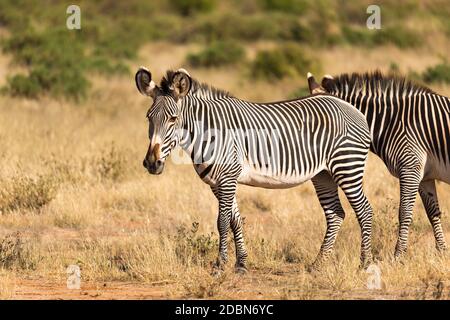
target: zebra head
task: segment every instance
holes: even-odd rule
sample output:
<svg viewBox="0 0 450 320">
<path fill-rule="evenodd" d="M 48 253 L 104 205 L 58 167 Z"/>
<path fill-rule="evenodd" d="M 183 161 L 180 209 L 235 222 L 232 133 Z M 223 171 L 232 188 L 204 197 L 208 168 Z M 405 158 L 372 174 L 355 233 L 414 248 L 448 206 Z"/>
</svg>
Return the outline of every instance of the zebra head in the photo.
<svg viewBox="0 0 450 320">
<path fill-rule="evenodd" d="M 152 79 L 150 71 L 143 67 L 136 72 L 135 79 L 137 88 L 140 93 L 152 98 L 153 103 L 147 113 L 147 117 L 149 124 L 148 136 L 150 141 L 147 153 L 143 162 L 144 167 L 152 174 L 161 174 L 164 168 L 165 161 L 174 147 L 178 144 L 179 140 L 177 132 L 181 124 L 180 116 L 181 114 L 181 101 L 189 92 L 191 85 L 191 79 L 188 73 L 183 68 L 175 72 L 168 73 L 168 77 L 163 79 L 160 86 L 157 86 Z"/>
</svg>

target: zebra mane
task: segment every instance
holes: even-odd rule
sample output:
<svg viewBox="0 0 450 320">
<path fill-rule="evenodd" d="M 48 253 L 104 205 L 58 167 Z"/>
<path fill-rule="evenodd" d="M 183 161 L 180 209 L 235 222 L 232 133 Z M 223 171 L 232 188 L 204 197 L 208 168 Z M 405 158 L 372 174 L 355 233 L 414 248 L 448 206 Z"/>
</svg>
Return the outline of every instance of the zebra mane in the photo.
<svg viewBox="0 0 450 320">
<path fill-rule="evenodd" d="M 191 77 L 191 87 L 189 95 L 192 95 L 206 98 L 213 99 L 228 97 L 234 97 L 229 92 L 221 89 L 216 88 L 208 84 L 199 82 L 199 81 Z M 165 75 L 162 79 L 160 85 L 161 91 L 162 89 L 163 94 L 171 95 L 172 91 L 170 88 L 172 83 L 173 77 L 176 72 L 172 70 L 168 70 Z"/>
<path fill-rule="evenodd" d="M 368 88 L 373 92 L 385 93 L 386 91 L 408 94 L 413 93 L 436 93 L 428 87 L 413 82 L 403 77 L 392 74 L 383 75 L 379 69 L 373 72 L 359 73 L 354 73 L 350 74 L 346 73 L 336 76 L 333 80 L 326 83 L 326 90 L 339 90 L 340 92 L 345 91 L 345 88 L 348 87 L 348 91 L 352 91 L 353 87 L 357 91 L 361 91 L 365 92 Z"/>
</svg>

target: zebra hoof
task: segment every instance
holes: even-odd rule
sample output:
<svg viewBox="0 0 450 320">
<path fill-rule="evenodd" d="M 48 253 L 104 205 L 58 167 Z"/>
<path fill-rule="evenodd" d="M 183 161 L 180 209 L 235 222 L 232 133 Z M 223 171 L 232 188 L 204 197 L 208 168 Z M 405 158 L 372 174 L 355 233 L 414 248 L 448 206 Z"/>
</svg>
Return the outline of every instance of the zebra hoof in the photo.
<svg viewBox="0 0 450 320">
<path fill-rule="evenodd" d="M 222 268 L 217 267 L 213 267 L 212 271 L 211 272 L 211 276 L 216 277 L 218 277 L 222 275 L 224 271 Z"/>
<path fill-rule="evenodd" d="M 406 251 L 398 251 L 396 250 L 394 254 L 394 261 L 397 262 L 401 263 L 403 262 L 406 255 Z"/>
<path fill-rule="evenodd" d="M 248 271 L 246 267 L 244 266 L 236 266 L 235 269 L 235 273 L 239 275 L 243 275 L 247 273 Z"/>
<path fill-rule="evenodd" d="M 437 250 L 439 254 L 447 254 L 449 252 L 448 247 L 447 245 L 436 245 L 436 250 Z"/>
<path fill-rule="evenodd" d="M 219 262 L 221 261 L 216 261 L 216 262 L 212 264 L 212 268 L 211 275 L 214 276 L 220 276 L 224 271 L 224 263 Z"/>
<path fill-rule="evenodd" d="M 360 263 L 359 268 L 361 270 L 367 270 L 369 266 L 373 264 L 373 260 L 369 260 L 371 261 L 365 261 Z"/>
<path fill-rule="evenodd" d="M 374 263 L 374 260 L 372 256 L 371 255 L 369 256 L 363 257 L 360 262 L 359 269 L 363 270 L 367 270 L 370 265 Z"/>
<path fill-rule="evenodd" d="M 309 273 L 316 273 L 320 271 L 322 266 L 322 263 L 315 262 L 311 264 L 306 266 L 306 271 Z"/>
</svg>

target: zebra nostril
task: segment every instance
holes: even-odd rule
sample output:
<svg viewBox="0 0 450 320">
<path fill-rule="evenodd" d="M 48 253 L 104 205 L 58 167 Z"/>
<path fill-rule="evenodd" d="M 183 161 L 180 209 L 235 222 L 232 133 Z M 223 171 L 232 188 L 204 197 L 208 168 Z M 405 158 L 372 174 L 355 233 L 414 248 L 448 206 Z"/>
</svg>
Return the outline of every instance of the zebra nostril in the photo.
<svg viewBox="0 0 450 320">
<path fill-rule="evenodd" d="M 157 167 L 161 166 L 162 165 L 162 161 L 160 160 L 156 160 L 156 162 L 155 163 Z"/>
<path fill-rule="evenodd" d="M 148 165 L 148 163 L 146 159 L 145 158 L 143 161 L 143 165 L 146 169 Z"/>
</svg>

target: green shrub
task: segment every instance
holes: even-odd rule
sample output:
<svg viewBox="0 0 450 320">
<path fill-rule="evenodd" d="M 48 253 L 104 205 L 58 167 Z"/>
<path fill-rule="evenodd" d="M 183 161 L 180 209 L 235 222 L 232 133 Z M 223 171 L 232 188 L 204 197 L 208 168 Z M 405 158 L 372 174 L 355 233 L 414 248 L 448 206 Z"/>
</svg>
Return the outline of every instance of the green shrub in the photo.
<svg viewBox="0 0 450 320">
<path fill-rule="evenodd" d="M 450 64 L 446 62 L 441 63 L 431 67 L 429 67 L 423 72 L 422 77 L 423 81 L 424 81 L 428 83 L 450 83 Z"/>
<path fill-rule="evenodd" d="M 254 77 L 266 79 L 280 79 L 286 76 L 304 75 L 311 70 L 317 70 L 319 64 L 308 57 L 307 57 L 299 45 L 293 44 L 289 44 L 269 51 L 259 51 L 256 57 L 252 64 L 252 72 Z"/>
<path fill-rule="evenodd" d="M 307 42 L 315 40 L 315 35 L 312 34 L 307 24 L 302 22 L 298 17 L 277 12 L 268 12 L 263 14 L 260 13 L 247 16 L 225 13 L 216 13 L 200 17 L 193 23 L 186 25 L 174 35 L 174 39 L 182 42 L 198 40 L 209 42 L 216 41 L 234 40 L 255 41 L 265 39 L 280 40 L 291 40 Z"/>
<path fill-rule="evenodd" d="M 283 54 L 282 50 L 275 50 L 273 51 L 263 51 L 258 53 L 252 66 L 253 75 L 259 78 L 264 78 L 268 79 L 275 78 L 282 78 L 288 74 L 292 74 L 291 69 Z"/>
<path fill-rule="evenodd" d="M 274 14 L 269 18 L 272 20 L 273 26 L 270 26 L 275 34 L 274 39 L 277 40 L 281 39 L 284 40 L 289 40 L 308 43 L 309 45 L 318 42 L 317 36 L 312 30 L 297 17 L 283 14 Z"/>
<path fill-rule="evenodd" d="M 4 49 L 7 52 L 13 53 L 15 62 L 26 65 L 30 67 L 30 71 L 27 76 L 21 75 L 16 75 L 9 79 L 8 84 L 9 91 L 14 95 L 22 95 L 28 97 L 35 97 L 42 93 L 49 93 L 54 96 L 65 96 L 77 100 L 86 96 L 89 83 L 84 75 L 86 57 L 84 53 L 84 48 L 80 40 L 79 33 L 70 31 L 66 29 L 55 29 L 41 33 L 37 33 L 29 28 L 19 33 L 17 37 L 12 37 L 5 42 Z"/>
<path fill-rule="evenodd" d="M 188 265 L 191 262 L 199 265 L 206 266 L 210 260 L 217 254 L 218 246 L 218 240 L 213 233 L 204 235 L 205 234 L 198 234 L 199 224 L 198 222 L 194 222 L 190 229 L 183 225 L 177 229 L 177 234 L 174 239 L 176 246 L 175 250 L 177 257 L 181 263 Z"/>
<path fill-rule="evenodd" d="M 274 10 L 281 11 L 286 13 L 295 14 L 303 13 L 308 7 L 308 5 L 309 1 L 305 0 L 259 0 L 261 3 L 263 8 L 267 10 L 273 11 Z"/>
<path fill-rule="evenodd" d="M 380 30 L 376 30 L 374 37 L 374 44 L 385 44 L 390 43 L 395 45 L 401 48 L 416 47 L 421 43 L 421 39 L 420 35 L 416 33 L 402 27 L 398 26 L 393 26 L 391 27 L 387 27 Z"/>
<path fill-rule="evenodd" d="M 183 41 L 202 40 L 207 42 L 231 40 L 235 39 L 248 40 L 256 40 L 269 37 L 268 32 L 272 33 L 272 30 L 266 26 L 271 22 L 264 24 L 264 21 L 255 16 L 251 16 L 246 19 L 243 16 L 230 14 L 220 14 L 218 13 L 198 18 L 197 23 L 185 27 L 185 30 L 178 35 L 179 40 Z"/>
<path fill-rule="evenodd" d="M 421 41 L 421 36 L 409 30 L 399 26 L 383 27 L 379 30 L 371 30 L 361 27 L 344 26 L 341 28 L 343 40 L 351 44 L 355 45 L 372 46 L 388 44 L 392 44 L 398 47 L 402 48 L 415 47 L 420 45 Z"/>
<path fill-rule="evenodd" d="M 172 0 L 171 2 L 174 8 L 179 12 L 184 15 L 188 15 L 197 12 L 208 12 L 210 11 L 216 6 L 217 2 L 216 0 Z"/>
<path fill-rule="evenodd" d="M 21 74 L 17 74 L 7 79 L 8 86 L 6 91 L 9 91 L 14 96 L 23 96 L 29 98 L 36 98 L 41 91 L 41 85 L 36 81 L 29 80 L 31 78 Z"/>
<path fill-rule="evenodd" d="M 341 30 L 342 36 L 345 41 L 353 45 L 373 46 L 374 42 L 373 37 L 373 33 L 377 31 L 373 30 L 370 30 L 366 28 L 357 28 L 345 25 L 341 28 Z"/>
<path fill-rule="evenodd" d="M 220 66 L 237 63 L 243 60 L 245 52 L 242 46 L 232 41 L 218 41 L 212 43 L 207 47 L 201 51 L 197 53 L 192 53 L 188 54 L 187 59 L 188 63 L 193 66 L 208 67 L 216 66 Z"/>
<path fill-rule="evenodd" d="M 77 101 L 86 97 L 90 84 L 87 78 L 87 73 L 91 71 L 107 74 L 129 74 L 129 69 L 122 60 L 135 58 L 138 47 L 142 42 L 155 36 L 152 32 L 147 35 L 147 30 L 143 26 L 148 19 L 145 15 L 129 17 L 120 16 L 116 20 L 112 17 L 124 8 L 120 5 L 109 5 L 110 1 L 101 1 L 95 6 L 91 4 L 86 4 L 90 10 L 86 10 L 87 14 L 82 17 L 82 30 L 68 30 L 64 24 L 64 16 L 59 9 L 65 7 L 60 5 L 49 6 L 45 13 L 24 10 L 34 19 L 38 19 L 43 25 L 37 31 L 31 18 L 25 19 L 22 26 L 15 28 L 14 17 L 24 15 L 22 6 L 28 5 L 29 0 L 17 2 L 7 0 L 6 12 L 0 13 L 0 23 L 4 23 L 10 28 L 11 36 L 2 42 L 3 50 L 12 55 L 15 63 L 28 67 L 29 71 L 27 75 L 14 75 L 10 76 L 5 87 L 2 92 L 33 98 L 46 94 L 56 97 L 63 96 Z M 140 0 L 130 0 L 133 10 L 138 12 Z M 90 14 L 103 6 L 109 7 L 93 16 Z"/>
<path fill-rule="evenodd" d="M 115 74 L 122 75 L 127 74 L 131 74 L 128 66 L 120 62 L 114 63 L 109 59 L 104 57 L 98 56 L 100 57 L 93 57 L 87 61 L 87 68 L 90 70 L 95 71 L 99 73 L 108 75 Z"/>
</svg>

